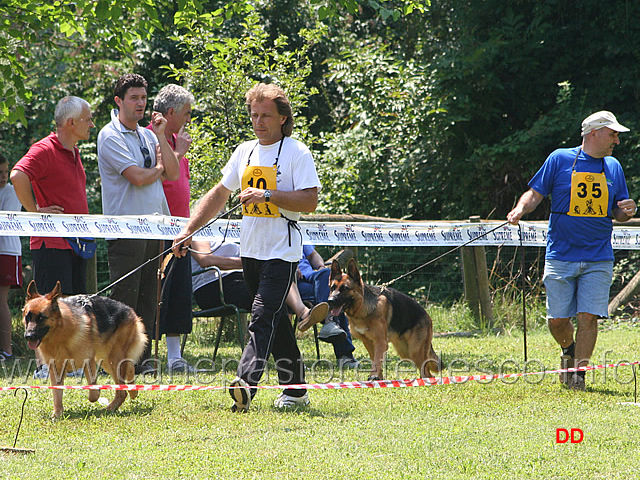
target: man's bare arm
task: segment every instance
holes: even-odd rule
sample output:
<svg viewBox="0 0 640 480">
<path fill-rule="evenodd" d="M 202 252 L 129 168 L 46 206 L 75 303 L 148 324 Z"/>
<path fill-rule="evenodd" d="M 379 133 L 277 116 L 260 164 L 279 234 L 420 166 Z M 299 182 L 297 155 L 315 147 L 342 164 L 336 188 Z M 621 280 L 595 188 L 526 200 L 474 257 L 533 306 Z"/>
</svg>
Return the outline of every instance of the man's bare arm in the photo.
<svg viewBox="0 0 640 480">
<path fill-rule="evenodd" d="M 517 225 L 522 216 L 535 210 L 544 197 L 539 193 L 532 189 L 530 189 L 521 196 L 516 206 L 507 216 L 507 220 L 512 224 Z"/>
</svg>

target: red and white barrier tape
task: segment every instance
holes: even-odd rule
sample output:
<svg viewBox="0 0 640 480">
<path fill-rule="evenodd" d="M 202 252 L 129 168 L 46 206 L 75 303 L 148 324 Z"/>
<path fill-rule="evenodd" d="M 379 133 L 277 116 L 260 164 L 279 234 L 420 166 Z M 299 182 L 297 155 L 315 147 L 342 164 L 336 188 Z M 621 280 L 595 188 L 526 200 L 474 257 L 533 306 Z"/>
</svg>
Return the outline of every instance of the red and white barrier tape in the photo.
<svg viewBox="0 0 640 480">
<path fill-rule="evenodd" d="M 395 380 L 340 382 L 313 384 L 275 385 L 259 385 L 254 387 L 260 389 L 310 389 L 329 390 L 367 388 L 386 388 L 417 387 L 443 385 L 460 384 L 472 381 L 480 381 L 487 382 L 499 379 L 515 378 L 536 375 L 558 374 L 566 372 L 587 371 L 638 365 L 639 361 L 564 369 L 560 369 L 537 372 L 524 372 L 505 374 L 457 376 Z M 0 391 L 8 391 L 20 389 L 48 389 L 71 390 L 126 390 L 149 391 L 184 391 L 223 390 L 236 387 L 204 385 L 151 385 L 129 384 L 107 384 L 103 385 L 30 385 L 0 387 Z"/>
</svg>

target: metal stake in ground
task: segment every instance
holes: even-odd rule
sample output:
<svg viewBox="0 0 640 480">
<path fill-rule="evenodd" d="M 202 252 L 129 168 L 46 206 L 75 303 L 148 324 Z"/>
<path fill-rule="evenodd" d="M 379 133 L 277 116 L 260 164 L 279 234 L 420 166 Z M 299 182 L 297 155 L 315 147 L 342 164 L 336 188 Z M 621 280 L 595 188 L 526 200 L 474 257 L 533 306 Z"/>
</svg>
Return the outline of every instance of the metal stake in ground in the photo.
<svg viewBox="0 0 640 480">
<path fill-rule="evenodd" d="M 22 404 L 20 421 L 19 422 L 14 440 L 13 447 L 4 446 L 0 446 L 0 451 L 8 453 L 19 453 L 24 454 L 35 453 L 35 449 L 17 448 L 16 446 L 18 437 L 23 419 L 24 415 L 24 409 L 28 395 L 28 392 L 26 388 L 22 388 L 15 390 L 14 395 L 15 397 L 17 394 L 18 390 L 24 390 L 25 396 Z"/>
<path fill-rule="evenodd" d="M 521 251 L 521 283 L 522 305 L 523 324 L 524 358 L 525 363 L 528 357 L 527 346 L 527 328 L 526 305 L 526 290 L 525 267 L 525 247 L 523 241 L 523 236 L 522 227 L 520 224 L 519 227 L 520 245 Z"/>
</svg>

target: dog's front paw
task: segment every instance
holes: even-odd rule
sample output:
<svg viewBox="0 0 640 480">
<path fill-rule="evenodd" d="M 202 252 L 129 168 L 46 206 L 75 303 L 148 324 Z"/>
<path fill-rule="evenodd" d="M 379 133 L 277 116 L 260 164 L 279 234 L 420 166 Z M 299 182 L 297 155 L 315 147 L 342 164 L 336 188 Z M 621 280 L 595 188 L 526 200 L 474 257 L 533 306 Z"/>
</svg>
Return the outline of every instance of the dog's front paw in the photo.
<svg viewBox="0 0 640 480">
<path fill-rule="evenodd" d="M 383 379 L 376 375 L 371 375 L 368 377 L 368 381 L 379 381 Z"/>
</svg>

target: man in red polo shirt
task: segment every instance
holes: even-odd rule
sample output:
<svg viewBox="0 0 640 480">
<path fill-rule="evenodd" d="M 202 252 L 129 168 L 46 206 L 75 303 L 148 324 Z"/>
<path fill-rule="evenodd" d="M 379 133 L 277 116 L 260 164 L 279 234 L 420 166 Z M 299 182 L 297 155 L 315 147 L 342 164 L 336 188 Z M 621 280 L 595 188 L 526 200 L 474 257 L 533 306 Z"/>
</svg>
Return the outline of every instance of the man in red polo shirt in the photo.
<svg viewBox="0 0 640 480">
<path fill-rule="evenodd" d="M 56 131 L 32 145 L 28 152 L 11 170 L 11 180 L 17 196 L 25 210 L 33 212 L 60 214 L 87 214 L 86 176 L 77 145 L 78 140 L 89 140 L 90 129 L 94 127 L 90 105 L 85 100 L 72 96 L 61 98 L 56 107 L 54 117 L 56 124 Z M 33 236 L 30 240 L 30 246 L 32 257 L 33 277 L 36 282 L 38 290 L 43 293 L 52 291 L 58 280 L 61 284 L 62 292 L 68 295 L 86 293 L 86 271 L 87 261 L 74 253 L 66 238 L 42 237 Z M 38 357 L 38 368 L 34 374 L 34 378 L 47 378 L 48 370 Z"/>
<path fill-rule="evenodd" d="M 77 146 L 78 140 L 89 140 L 90 129 L 94 127 L 90 105 L 85 100 L 68 95 L 59 101 L 55 110 L 56 131 L 32 145 L 28 152 L 12 169 L 11 180 L 18 198 L 26 211 L 44 213 L 87 214 L 86 176 Z M 33 275 L 40 292 L 50 292 L 59 280 L 64 294 L 75 294 L 86 293 L 86 260 L 75 254 L 66 238 L 38 237 L 33 236 L 29 242 L 33 261 Z"/>
</svg>

